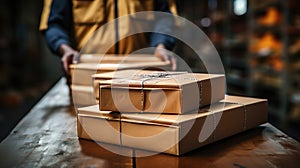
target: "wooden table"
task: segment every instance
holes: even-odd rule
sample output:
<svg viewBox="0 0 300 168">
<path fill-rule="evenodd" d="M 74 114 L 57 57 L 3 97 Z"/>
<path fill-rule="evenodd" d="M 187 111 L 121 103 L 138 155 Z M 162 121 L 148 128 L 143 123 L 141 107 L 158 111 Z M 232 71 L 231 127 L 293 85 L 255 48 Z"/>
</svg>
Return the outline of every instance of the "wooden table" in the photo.
<svg viewBox="0 0 300 168">
<path fill-rule="evenodd" d="M 64 80 L 60 80 L 26 116 L 0 145 L 0 167 L 153 167 L 157 168 L 162 167 L 236 167 L 240 168 L 251 167 L 299 167 L 300 163 L 300 143 L 288 136 L 269 124 L 265 124 L 259 127 L 206 146 L 198 149 L 180 157 L 163 154 L 139 158 L 121 156 L 105 150 L 101 146 L 94 142 L 77 138 L 76 129 L 76 112 L 70 102 L 68 94 L 68 89 L 64 83 Z M 133 150 L 127 149 L 131 155 Z M 136 150 L 135 152 L 144 152 Z"/>
</svg>

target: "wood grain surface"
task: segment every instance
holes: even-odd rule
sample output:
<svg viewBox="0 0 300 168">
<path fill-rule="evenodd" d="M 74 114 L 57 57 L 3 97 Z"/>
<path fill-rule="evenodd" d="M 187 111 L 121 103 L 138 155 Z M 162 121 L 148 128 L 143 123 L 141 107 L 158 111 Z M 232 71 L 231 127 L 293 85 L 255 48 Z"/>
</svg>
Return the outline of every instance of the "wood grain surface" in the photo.
<svg viewBox="0 0 300 168">
<path fill-rule="evenodd" d="M 77 138 L 76 127 L 76 110 L 70 102 L 68 89 L 63 79 L 56 84 L 22 120 L 14 129 L 7 138 L 2 141 L 0 145 L 0 167 L 88 167 L 92 168 L 97 167 L 152 167 L 156 168 L 179 167 L 235 167 L 239 168 L 254 167 L 299 167 L 300 163 L 300 143 L 288 136 L 269 124 L 265 124 L 253 129 L 198 149 L 179 157 L 163 154 L 158 154 L 146 157 L 133 157 L 141 153 L 149 153 L 149 152 L 138 150 L 133 150 L 107 144 L 100 145 L 94 142 Z M 101 145 L 108 145 L 114 148 L 118 148 L 129 157 L 118 155 L 112 152 L 105 150 Z"/>
</svg>

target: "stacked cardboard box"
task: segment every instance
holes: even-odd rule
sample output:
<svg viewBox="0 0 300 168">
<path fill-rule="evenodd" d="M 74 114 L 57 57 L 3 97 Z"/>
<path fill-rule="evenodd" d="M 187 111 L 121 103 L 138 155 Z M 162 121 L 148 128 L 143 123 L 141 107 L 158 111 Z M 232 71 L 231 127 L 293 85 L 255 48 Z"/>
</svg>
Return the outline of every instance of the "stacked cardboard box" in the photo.
<svg viewBox="0 0 300 168">
<path fill-rule="evenodd" d="M 145 73 L 141 70 L 138 74 L 134 75 L 126 79 L 121 78 L 117 79 L 101 81 L 101 85 L 99 95 L 100 99 L 99 104 L 101 111 L 139 112 L 161 113 L 176 114 L 181 114 L 199 110 L 200 107 L 214 103 L 224 99 L 225 87 L 225 80 L 224 75 L 215 75 L 195 73 L 177 72 L 159 72 Z"/>
<path fill-rule="evenodd" d="M 80 107 L 84 106 L 97 104 L 98 102 L 94 96 L 93 84 L 92 75 L 95 74 L 99 74 L 107 72 L 111 72 L 119 70 L 132 69 L 158 69 L 158 70 L 162 69 L 164 70 L 169 68 L 169 65 L 161 61 L 157 58 L 152 55 L 133 55 L 127 56 L 105 55 L 94 55 L 82 54 L 80 60 L 80 64 L 73 64 L 69 67 L 71 75 L 72 83 L 71 87 L 73 100 L 74 104 Z"/>
<path fill-rule="evenodd" d="M 136 148 L 176 155 L 180 155 L 205 145 L 225 138 L 257 126 L 267 121 L 267 100 L 239 97 L 226 96 L 224 107 L 222 103 L 213 105 L 211 112 L 208 108 L 201 108 L 198 113 L 191 113 L 179 115 L 173 115 L 165 114 L 157 115 L 148 113 L 144 114 L 125 113 L 121 113 L 117 116 L 109 111 L 100 111 L 98 105 L 80 108 L 78 115 L 78 136 L 81 138 L 104 142 Z"/>
<path fill-rule="evenodd" d="M 78 137 L 98 141 L 158 152 L 162 152 L 175 155 L 180 155 L 202 146 L 225 138 L 257 126 L 267 121 L 267 100 L 252 98 L 233 96 L 225 96 L 224 75 L 193 74 L 178 72 L 170 72 L 140 71 L 136 73 L 127 71 L 122 72 L 126 78 L 118 78 L 118 74 L 114 80 L 94 80 L 95 85 L 99 87 L 99 105 L 83 107 L 78 109 Z M 105 74 L 113 79 L 110 74 Z"/>
</svg>

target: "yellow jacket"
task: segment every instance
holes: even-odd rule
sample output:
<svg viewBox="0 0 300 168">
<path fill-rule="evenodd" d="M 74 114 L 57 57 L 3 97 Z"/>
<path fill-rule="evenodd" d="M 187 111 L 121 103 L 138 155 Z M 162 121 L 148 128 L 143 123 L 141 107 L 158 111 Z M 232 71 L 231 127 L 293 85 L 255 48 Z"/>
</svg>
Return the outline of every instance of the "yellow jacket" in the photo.
<svg viewBox="0 0 300 168">
<path fill-rule="evenodd" d="M 103 25 L 109 22 L 118 17 L 127 15 L 142 11 L 154 11 L 155 0 L 84 0 L 86 1 L 78 0 L 72 0 L 72 3 L 70 0 L 72 16 L 73 30 L 66 30 L 70 36 L 70 32 L 74 31 L 73 33 L 75 44 L 73 47 L 79 50 L 86 44 L 88 40 L 97 29 Z M 130 53 L 138 49 L 144 48 L 149 46 L 149 45 L 144 35 L 140 34 L 136 34 L 138 35 L 130 36 L 121 40 L 106 53 L 126 54 Z M 49 28 L 49 18 L 51 14 L 51 9 L 56 7 L 60 8 L 61 6 L 53 4 L 56 0 L 44 0 L 44 6 L 41 18 L 40 27 L 40 31 L 47 31 Z M 174 0 L 168 0 L 170 10 L 173 14 L 177 14 L 176 7 Z M 108 37 L 104 35 L 99 40 L 99 44 L 105 44 L 108 40 L 112 40 L 112 37 Z M 119 31 L 125 31 L 131 27 L 127 26 L 120 29 L 119 27 Z M 63 18 L 65 13 L 61 10 L 61 15 Z M 57 46 L 54 45 L 53 50 L 57 50 Z M 66 2 L 59 1 L 61 4 Z M 58 37 L 54 40 L 58 41 Z M 47 43 L 51 45 L 50 42 Z"/>
</svg>

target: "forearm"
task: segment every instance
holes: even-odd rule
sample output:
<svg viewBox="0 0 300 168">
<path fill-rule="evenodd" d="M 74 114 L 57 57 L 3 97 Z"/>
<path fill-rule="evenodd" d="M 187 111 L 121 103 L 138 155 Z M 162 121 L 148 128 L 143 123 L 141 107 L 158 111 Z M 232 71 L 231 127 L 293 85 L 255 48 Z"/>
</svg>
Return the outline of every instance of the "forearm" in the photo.
<svg viewBox="0 0 300 168">
<path fill-rule="evenodd" d="M 55 54 L 59 54 L 59 47 L 63 44 L 65 44 L 71 46 L 70 34 L 72 27 L 72 1 L 70 0 L 62 0 L 64 1 L 58 0 L 52 0 L 51 6 L 50 7 L 50 11 L 47 23 L 47 27 L 43 32 L 46 41 L 51 51 L 55 53 Z"/>
<path fill-rule="evenodd" d="M 44 33 L 47 44 L 52 52 L 56 54 L 61 56 L 61 53 L 59 51 L 60 46 L 63 44 L 65 44 L 71 46 L 71 41 L 70 41 L 68 33 L 67 33 L 58 25 L 51 25 Z"/>
<path fill-rule="evenodd" d="M 166 49 L 171 50 L 174 48 L 176 41 L 176 39 L 168 35 L 164 34 L 156 33 L 152 33 L 151 37 L 150 46 L 152 47 L 156 47 L 160 45 L 163 45 Z"/>
<path fill-rule="evenodd" d="M 157 18 L 155 21 L 154 26 L 155 24 L 154 31 L 151 36 L 150 41 L 150 46 L 152 47 L 156 47 L 160 44 L 163 44 L 166 49 L 171 50 L 172 50 L 176 42 L 176 39 L 171 36 L 173 30 L 175 26 L 174 23 L 174 19 L 170 16 L 163 15 L 161 16 L 157 16 Z M 167 0 L 157 0 L 155 1 L 155 5 L 154 7 L 155 11 L 163 12 L 171 14 L 168 2 Z"/>
</svg>

